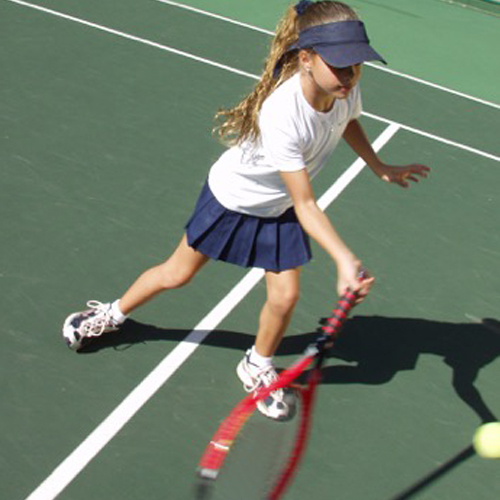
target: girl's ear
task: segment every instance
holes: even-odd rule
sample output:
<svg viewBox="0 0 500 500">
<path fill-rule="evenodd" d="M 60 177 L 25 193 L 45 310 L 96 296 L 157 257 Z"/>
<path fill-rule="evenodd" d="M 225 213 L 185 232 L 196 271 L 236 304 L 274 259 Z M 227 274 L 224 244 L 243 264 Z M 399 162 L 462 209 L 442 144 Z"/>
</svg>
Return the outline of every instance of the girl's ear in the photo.
<svg viewBox="0 0 500 500">
<path fill-rule="evenodd" d="M 300 49 L 298 54 L 299 60 L 301 64 L 305 64 L 310 63 L 311 59 L 311 55 L 309 51 L 302 49 Z"/>
<path fill-rule="evenodd" d="M 303 69 L 305 69 L 309 68 L 313 61 L 312 60 L 313 54 L 312 52 L 307 50 L 301 49 L 298 54 L 299 61 L 300 65 Z"/>
</svg>

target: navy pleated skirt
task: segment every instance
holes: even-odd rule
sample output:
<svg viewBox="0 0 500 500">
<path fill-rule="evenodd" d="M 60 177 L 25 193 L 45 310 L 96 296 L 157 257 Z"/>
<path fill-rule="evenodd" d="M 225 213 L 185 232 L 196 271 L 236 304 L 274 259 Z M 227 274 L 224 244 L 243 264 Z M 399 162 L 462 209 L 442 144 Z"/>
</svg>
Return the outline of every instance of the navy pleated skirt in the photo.
<svg viewBox="0 0 500 500">
<path fill-rule="evenodd" d="M 186 232 L 189 246 L 209 257 L 216 260 L 220 260 L 245 267 L 256 267 L 271 271 L 281 271 L 298 267 L 310 261 L 312 256 L 308 237 L 298 222 L 293 206 L 279 217 L 267 218 L 256 217 L 232 211 L 227 209 L 217 201 L 206 182 L 197 201 L 194 211 L 186 226 Z"/>
</svg>

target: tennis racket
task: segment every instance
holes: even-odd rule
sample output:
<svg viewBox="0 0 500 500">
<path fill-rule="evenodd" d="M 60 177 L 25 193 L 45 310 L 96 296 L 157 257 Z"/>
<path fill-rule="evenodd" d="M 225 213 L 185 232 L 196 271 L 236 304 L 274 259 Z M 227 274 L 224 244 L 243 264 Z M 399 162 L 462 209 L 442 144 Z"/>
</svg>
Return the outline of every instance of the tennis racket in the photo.
<svg viewBox="0 0 500 500">
<path fill-rule="evenodd" d="M 319 330 L 320 334 L 313 344 L 309 345 L 299 360 L 290 367 L 281 372 L 276 380 L 267 387 L 260 388 L 240 401 L 221 424 L 203 453 L 198 468 L 197 500 L 205 500 L 210 497 L 212 488 L 235 441 L 249 418 L 255 410 L 258 402 L 266 399 L 270 393 L 279 389 L 292 388 L 300 397 L 300 420 L 292 449 L 272 486 L 266 494 L 266 500 L 277 500 L 281 498 L 294 475 L 306 445 L 311 423 L 312 410 L 316 388 L 321 378 L 321 370 L 325 357 L 333 345 L 350 311 L 355 304 L 358 296 L 355 292 L 347 291 L 339 300 L 331 315 L 325 320 Z M 293 383 L 311 366 L 305 384 L 299 384 Z"/>
</svg>

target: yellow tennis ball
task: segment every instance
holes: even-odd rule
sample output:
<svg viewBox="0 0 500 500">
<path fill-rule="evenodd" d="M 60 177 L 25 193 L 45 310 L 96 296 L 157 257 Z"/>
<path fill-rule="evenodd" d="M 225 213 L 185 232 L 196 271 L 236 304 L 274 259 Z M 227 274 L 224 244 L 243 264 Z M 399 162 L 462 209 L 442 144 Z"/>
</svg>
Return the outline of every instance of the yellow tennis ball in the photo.
<svg viewBox="0 0 500 500">
<path fill-rule="evenodd" d="M 473 438 L 473 445 L 476 452 L 480 457 L 491 459 L 500 459 L 500 422 L 492 422 L 480 426 L 476 431 Z"/>
</svg>

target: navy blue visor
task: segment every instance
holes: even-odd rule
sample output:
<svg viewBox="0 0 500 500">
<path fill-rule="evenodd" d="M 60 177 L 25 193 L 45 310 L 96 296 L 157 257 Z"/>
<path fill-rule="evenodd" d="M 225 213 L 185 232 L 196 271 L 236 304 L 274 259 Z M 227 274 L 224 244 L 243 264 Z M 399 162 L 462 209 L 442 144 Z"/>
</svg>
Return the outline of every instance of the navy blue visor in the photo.
<svg viewBox="0 0 500 500">
<path fill-rule="evenodd" d="M 330 66 L 337 68 L 344 68 L 370 61 L 377 60 L 387 64 L 385 60 L 370 46 L 369 41 L 364 25 L 362 21 L 354 20 L 329 23 L 315 26 L 304 30 L 299 33 L 298 41 L 290 46 L 285 54 L 295 50 L 308 49 L 312 49 Z M 275 76 L 279 75 L 284 58 L 282 57 L 275 67 Z"/>
</svg>

